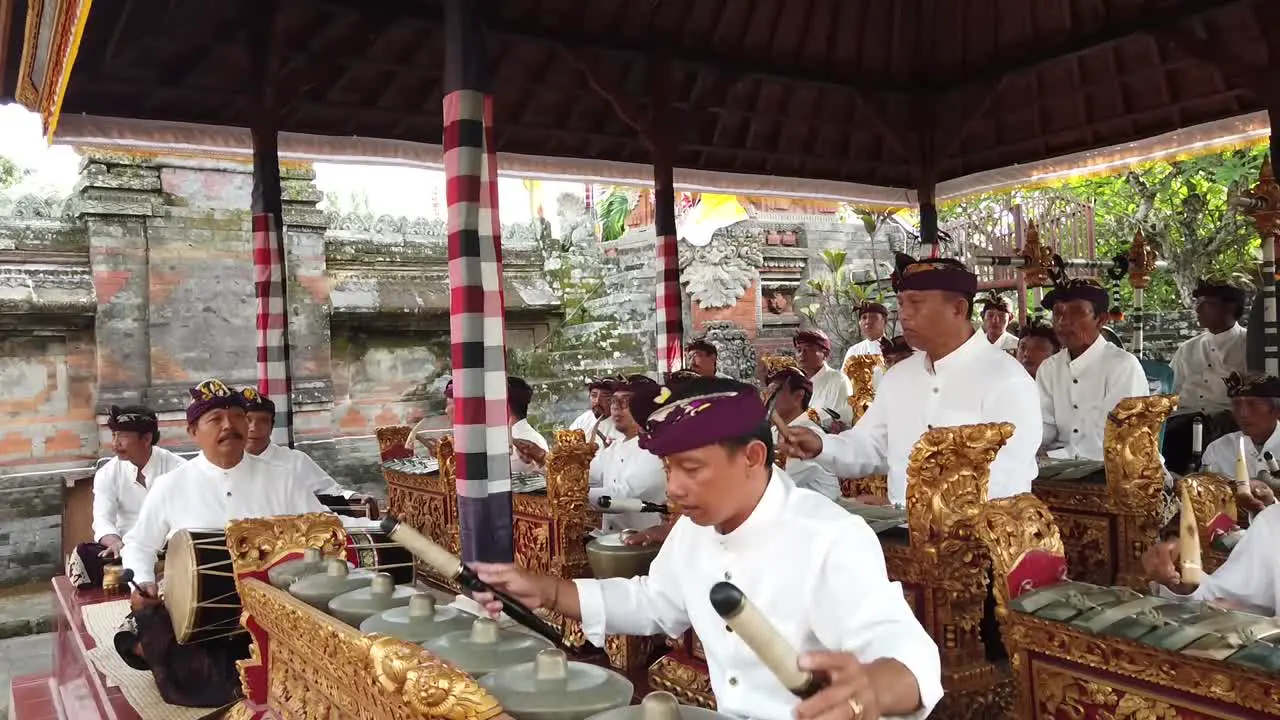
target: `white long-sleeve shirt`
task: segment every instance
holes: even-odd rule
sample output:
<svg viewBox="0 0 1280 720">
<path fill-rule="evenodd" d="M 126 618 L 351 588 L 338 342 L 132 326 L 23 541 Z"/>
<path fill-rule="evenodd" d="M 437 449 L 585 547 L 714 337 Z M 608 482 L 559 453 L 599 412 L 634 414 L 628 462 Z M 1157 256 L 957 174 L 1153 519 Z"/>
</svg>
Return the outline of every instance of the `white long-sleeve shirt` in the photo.
<svg viewBox="0 0 1280 720">
<path fill-rule="evenodd" d="M 510 433 L 512 440 L 520 439 L 530 441 L 545 451 L 549 450 L 549 445 L 547 441 L 526 419 L 522 419 L 511 426 Z M 513 446 L 510 451 L 511 472 L 521 474 L 539 474 L 543 472 L 543 468 L 535 463 L 529 463 L 524 461 Z"/>
<path fill-rule="evenodd" d="M 110 460 L 95 472 L 93 484 L 93 521 L 92 526 L 95 542 L 108 535 L 116 535 L 122 538 L 135 524 L 148 490 L 159 477 L 186 463 L 185 459 L 161 447 L 153 447 L 150 458 L 142 470 L 143 482 L 138 482 L 139 468 L 131 462 L 116 457 Z"/>
<path fill-rule="evenodd" d="M 1246 373 L 1246 330 L 1237 323 L 1231 329 L 1217 334 L 1205 332 L 1184 342 L 1174 353 L 1171 364 L 1174 375 L 1174 392 L 1179 396 L 1180 410 L 1197 410 L 1210 413 L 1231 409 L 1230 400 L 1227 395 L 1224 379 L 1233 372 Z"/>
<path fill-rule="evenodd" d="M 989 498 L 994 499 L 1028 492 L 1039 471 L 1036 456 L 1041 440 L 1041 414 L 1035 384 L 1014 358 L 987 341 L 985 335 L 975 332 L 965 343 L 942 359 L 931 363 L 925 352 L 917 352 L 886 371 L 868 410 L 854 427 L 840 434 L 823 436 L 823 450 L 816 460 L 838 477 L 860 477 L 887 473 L 889 501 L 897 505 L 905 505 L 909 455 L 920 437 L 929 429 L 983 423 L 1009 422 L 1015 426 L 1014 434 L 997 455 L 991 467 Z"/>
<path fill-rule="evenodd" d="M 1280 555 L 1276 555 L 1276 548 L 1280 546 L 1280 505 L 1271 505 L 1255 516 L 1239 542 L 1231 551 L 1225 563 L 1212 573 L 1203 577 L 1195 591 L 1188 596 L 1179 596 L 1162 587 L 1155 588 L 1158 594 L 1168 597 L 1186 597 L 1202 601 L 1225 601 L 1232 606 L 1246 611 L 1264 615 L 1280 615 Z"/>
<path fill-rule="evenodd" d="M 180 467 L 160 477 L 147 494 L 135 525 L 125 536 L 121 555 L 124 567 L 133 570 L 137 583 L 153 582 L 156 557 L 172 533 L 183 529 L 223 529 L 230 520 L 328 511 L 312 493 L 295 480 L 289 466 L 275 464 L 246 453 L 240 463 L 227 471 L 214 465 L 201 453 Z"/>
<path fill-rule="evenodd" d="M 1006 331 L 991 344 L 1004 351 L 1009 352 L 1016 352 L 1019 341 L 1017 337 Z"/>
<path fill-rule="evenodd" d="M 799 458 L 788 458 L 785 468 L 786 473 L 798 487 L 811 490 L 831 499 L 839 498 L 841 494 L 839 479 L 815 460 L 806 460 Z M 789 423 L 790 426 L 807 428 L 822 436 L 824 433 L 821 427 L 808 418 L 806 414 L 802 414 Z M 778 431 L 776 427 L 771 428 L 775 444 L 778 442 Z"/>
<path fill-rule="evenodd" d="M 916 677 L 923 706 L 908 718 L 925 718 L 943 695 L 939 649 L 907 606 L 900 583 L 889 582 L 879 541 L 863 520 L 816 493 L 796 487 L 784 472 L 775 469 L 760 502 L 742 525 L 723 536 L 712 527 L 697 526 L 687 517 L 679 518 L 644 578 L 575 580 L 579 594 L 584 634 L 597 646 L 603 646 L 606 634 L 678 636 L 692 626 L 702 644 L 719 713 L 757 720 L 791 720 L 798 701 L 725 624 L 709 603 L 709 590 L 717 581 L 731 580 L 794 647 L 801 652 L 827 650 L 848 652 L 864 663 L 885 657 L 899 661 Z"/>
<path fill-rule="evenodd" d="M 592 496 L 607 495 L 613 498 L 630 498 L 661 504 L 666 502 L 666 473 L 661 459 L 639 446 L 638 437 L 613 442 L 610 446 L 599 451 L 592 460 L 589 472 L 589 485 L 593 488 Z M 663 518 L 658 513 L 620 513 L 602 515 L 602 531 L 615 532 L 626 529 L 643 529 L 659 524 Z"/>
<path fill-rule="evenodd" d="M 1035 381 L 1038 388 L 1043 419 L 1042 442 L 1044 447 L 1052 449 L 1061 448 L 1064 457 L 1102 461 L 1105 429 L 1108 415 L 1122 399 L 1133 397 L 1148 396 L 1149 387 L 1144 370 L 1136 357 L 1099 336 L 1091 346 L 1073 360 L 1065 348 L 1044 361 L 1037 372 Z"/>
<path fill-rule="evenodd" d="M 1220 474 L 1234 481 L 1236 473 L 1236 464 L 1239 451 L 1241 438 L 1246 436 L 1242 431 L 1235 431 L 1218 438 L 1206 447 L 1202 455 L 1202 463 L 1206 471 Z M 1276 459 L 1280 461 L 1280 422 L 1276 429 L 1260 449 L 1250 440 L 1246 439 L 1246 451 L 1245 456 L 1249 480 L 1256 478 L 1260 470 L 1268 468 L 1262 455 L 1269 450 Z"/>
<path fill-rule="evenodd" d="M 852 357 L 859 355 L 878 355 L 882 354 L 882 350 L 879 339 L 873 340 L 869 339 L 865 339 L 849 347 L 844 357 L 844 362 L 846 362 Z"/>
<path fill-rule="evenodd" d="M 580 415 L 570 424 L 569 429 L 583 431 L 587 441 L 592 443 L 599 448 L 601 444 L 599 436 L 592 432 L 592 428 L 596 427 L 597 419 L 593 411 L 589 409 Z M 599 421 L 598 432 L 612 442 L 623 437 L 614 424 L 612 418 L 606 417 Z"/>
<path fill-rule="evenodd" d="M 848 402 L 852 391 L 851 384 L 847 376 L 841 371 L 824 364 L 822 368 L 810 378 L 813 385 L 813 392 L 809 406 L 818 411 L 823 427 L 830 427 L 831 416 L 824 410 L 828 409 L 838 412 L 840 419 L 846 426 L 852 424 L 852 409 Z"/>
<path fill-rule="evenodd" d="M 357 494 L 353 491 L 343 488 L 308 455 L 300 450 L 292 449 L 270 442 L 266 448 L 258 457 L 275 464 L 289 466 L 296 481 L 312 493 L 339 496 L 349 499 Z"/>
</svg>

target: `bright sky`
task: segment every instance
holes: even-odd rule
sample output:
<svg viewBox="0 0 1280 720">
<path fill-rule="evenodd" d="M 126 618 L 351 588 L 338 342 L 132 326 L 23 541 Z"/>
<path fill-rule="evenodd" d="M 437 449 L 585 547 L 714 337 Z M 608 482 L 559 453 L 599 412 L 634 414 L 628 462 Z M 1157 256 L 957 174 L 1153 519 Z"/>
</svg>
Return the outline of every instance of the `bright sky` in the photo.
<svg viewBox="0 0 1280 720">
<path fill-rule="evenodd" d="M 317 176 L 316 185 L 324 192 L 333 192 L 343 198 L 362 195 L 367 198 L 372 213 L 396 216 L 443 218 L 445 185 L 443 172 L 403 167 L 317 163 L 315 167 Z M 16 104 L 0 105 L 0 153 L 31 173 L 14 191 L 18 194 L 65 194 L 70 192 L 78 177 L 79 157 L 70 147 L 50 145 L 43 139 L 38 116 Z M 533 216 L 533 202 L 523 180 L 511 178 L 499 178 L 499 202 L 502 221 L 508 223 L 529 221 Z M 565 192 L 584 195 L 585 189 L 582 183 L 542 182 L 536 195 L 541 198 L 545 214 L 555 233 L 558 229 L 555 214 L 556 197 Z"/>
</svg>

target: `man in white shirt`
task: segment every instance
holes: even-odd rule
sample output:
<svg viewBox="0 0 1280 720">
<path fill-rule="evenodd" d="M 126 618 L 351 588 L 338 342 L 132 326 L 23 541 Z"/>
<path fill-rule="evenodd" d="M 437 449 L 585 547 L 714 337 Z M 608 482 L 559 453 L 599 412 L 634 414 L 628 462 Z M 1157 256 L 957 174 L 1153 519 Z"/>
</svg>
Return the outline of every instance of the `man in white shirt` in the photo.
<svg viewBox="0 0 1280 720">
<path fill-rule="evenodd" d="M 621 436 L 610 417 L 611 400 L 616 384 L 620 381 L 616 378 L 598 378 L 588 383 L 589 399 L 589 408 L 580 415 L 570 424 L 569 429 L 582 431 L 586 439 L 602 449 Z"/>
<path fill-rule="evenodd" d="M 246 452 L 248 423 L 242 395 L 215 379 L 205 381 L 190 391 L 193 400 L 187 409 L 188 432 L 200 448 L 200 455 L 161 477 L 147 494 L 135 525 L 124 537 L 122 556 L 124 567 L 133 571 L 135 580 L 149 595 L 134 594 L 135 609 L 156 604 L 154 565 L 158 554 L 171 534 L 182 529 L 220 529 L 233 519 L 328 511 L 315 496 L 294 479 L 291 467 L 268 462 Z"/>
<path fill-rule="evenodd" d="M 1109 298 L 1107 291 L 1092 279 L 1071 279 L 1059 284 L 1043 298 L 1042 306 L 1052 312 L 1054 332 L 1064 348 L 1040 365 L 1036 378 L 1043 420 L 1043 447 L 1055 458 L 1103 461 L 1104 432 L 1108 416 L 1121 399 L 1148 395 L 1148 384 L 1144 370 L 1136 357 L 1102 338 L 1101 331 L 1108 318 Z"/>
<path fill-rule="evenodd" d="M 812 384 L 797 368 L 785 367 L 771 374 L 767 379 L 767 387 L 776 387 L 777 398 L 774 410 L 788 426 L 807 428 L 818 434 L 824 434 L 820 426 L 814 421 L 808 408 L 813 389 Z M 832 499 L 840 498 L 841 490 L 838 478 L 816 462 L 799 458 L 788 457 L 784 469 L 798 487 L 811 490 Z M 779 442 L 777 428 L 771 428 L 775 444 Z"/>
<path fill-rule="evenodd" d="M 718 709 L 729 716 L 771 720 L 925 718 L 942 696 L 939 650 L 907 606 L 900 584 L 889 581 L 878 539 L 862 519 L 815 493 L 796 487 L 786 473 L 774 467 L 771 437 L 757 389 L 723 378 L 688 382 L 648 417 L 641 443 L 668 466 L 668 495 L 683 511 L 644 578 L 571 581 L 532 573 L 513 565 L 476 564 L 479 578 L 535 608 L 542 607 L 579 620 L 589 641 L 603 647 L 605 634 L 677 636 L 692 627 L 702 644 Z M 732 581 L 800 654 L 801 670 L 826 674 L 830 685 L 803 701 L 789 692 L 711 607 L 708 591 L 718 581 Z M 476 597 L 494 615 L 502 608 L 488 593 Z"/>
<path fill-rule="evenodd" d="M 720 376 L 718 369 L 718 350 L 716 346 L 705 339 L 697 339 L 686 345 L 685 350 L 689 369 L 703 377 L 713 377 Z"/>
<path fill-rule="evenodd" d="M 1006 352 L 1014 353 L 1018 345 L 1018 338 L 1006 331 L 1011 317 L 1011 307 L 1009 301 L 993 290 L 978 298 L 983 331 L 989 342 Z"/>
<path fill-rule="evenodd" d="M 1259 513 L 1228 557 L 1227 561 L 1214 572 L 1202 577 L 1197 588 L 1183 585 L 1177 568 L 1178 539 L 1157 542 L 1143 554 L 1142 561 L 1145 572 L 1158 586 L 1153 588 L 1159 595 L 1209 602 L 1219 606 L 1265 616 L 1280 616 L 1280 556 L 1275 551 L 1280 545 L 1280 506 L 1272 505 Z"/>
<path fill-rule="evenodd" d="M 524 379 L 509 375 L 507 384 L 510 431 L 512 448 L 511 457 L 511 472 L 517 474 L 541 474 L 549 446 L 547 441 L 527 420 L 528 410 L 533 398 L 533 389 Z"/>
<path fill-rule="evenodd" d="M 1032 378 L 1036 377 L 1039 367 L 1050 357 L 1061 349 L 1061 345 L 1053 329 L 1032 319 L 1022 331 L 1019 339 L 1015 356 L 1017 360 Z"/>
<path fill-rule="evenodd" d="M 290 467 L 295 480 L 314 494 L 338 498 L 365 505 L 370 519 L 378 519 L 379 509 L 376 499 L 356 493 L 341 486 L 308 455 L 300 450 L 283 447 L 272 442 L 271 435 L 276 415 L 276 408 L 272 400 L 260 394 L 255 388 L 247 387 L 241 390 L 248 422 L 246 450 L 251 454 L 273 463 Z"/>
<path fill-rule="evenodd" d="M 828 430 L 838 432 L 852 423 L 852 408 L 848 402 L 853 389 L 849 380 L 842 370 L 832 368 L 827 364 L 831 351 L 831 341 L 825 333 L 817 329 L 798 330 L 792 338 L 796 353 L 796 363 L 813 385 L 813 394 L 810 407 L 816 410 L 820 418 L 819 423 Z M 832 418 L 832 411 L 838 416 Z"/>
<path fill-rule="evenodd" d="M 881 354 L 881 342 L 884 338 L 887 325 L 888 310 L 883 304 L 876 302 L 867 302 L 860 305 L 858 323 L 863 339 L 849 348 L 843 358 L 846 363 L 850 357 L 860 355 L 868 355 Z"/>
<path fill-rule="evenodd" d="M 888 502 L 905 506 L 908 459 L 917 441 L 928 429 L 982 423 L 1010 422 L 1015 426 L 1013 436 L 997 454 L 991 467 L 989 497 L 994 499 L 1029 492 L 1038 471 L 1036 454 L 1041 438 L 1040 412 L 1034 383 L 1011 356 L 990 343 L 983 334 L 975 331 L 970 318 L 977 279 L 962 263 L 951 259 L 915 260 L 899 252 L 894 282 L 898 297 L 899 317 L 907 344 L 918 351 L 887 371 L 867 412 L 852 429 L 838 435 L 821 436 L 801 428 L 792 428 L 784 448 L 798 457 L 813 459 L 840 478 L 888 474 Z"/>
<path fill-rule="evenodd" d="M 1234 481 L 1242 439 L 1247 438 L 1244 454 L 1252 491 L 1250 496 L 1237 495 L 1237 502 L 1241 508 L 1252 514 L 1275 502 L 1274 494 L 1265 482 L 1255 482 L 1260 472 L 1268 469 L 1264 455 L 1269 452 L 1280 461 L 1280 379 L 1262 374 L 1243 374 L 1233 372 L 1224 381 L 1235 421 L 1240 429 L 1218 438 L 1204 449 L 1202 461 L 1204 471 L 1217 473 Z"/>
<path fill-rule="evenodd" d="M 594 503 L 603 495 L 615 499 L 634 499 L 659 504 L 666 504 L 666 472 L 660 459 L 639 445 L 640 425 L 653 409 L 661 388 L 656 382 L 644 375 L 632 375 L 617 384 L 611 400 L 611 417 L 622 438 L 597 453 L 591 463 L 589 473 L 590 496 Z M 663 518 L 655 513 L 603 514 L 602 531 L 615 532 L 626 529 L 641 530 L 659 524 Z"/>
<path fill-rule="evenodd" d="M 1204 332 L 1186 341 L 1175 352 L 1170 364 L 1175 378 L 1173 392 L 1179 396 L 1179 409 L 1167 422 L 1165 432 L 1165 456 L 1168 467 L 1175 472 L 1183 472 L 1190 457 L 1192 420 L 1198 416 L 1202 417 L 1203 443 L 1209 443 L 1224 433 L 1234 429 L 1229 412 L 1231 406 L 1223 380 L 1233 372 L 1246 373 L 1246 330 L 1237 323 L 1244 311 L 1245 297 L 1243 290 L 1229 285 L 1201 282 L 1193 292 L 1197 319 Z"/>
<path fill-rule="evenodd" d="M 95 542 L 79 544 L 68 558 L 66 575 L 77 588 L 101 587 L 104 564 L 118 560 L 123 544 L 123 537 L 135 523 L 151 482 L 186 462 L 177 455 L 157 446 L 159 438 L 158 418 L 152 410 L 140 405 L 123 407 L 111 406 L 107 424 L 112 434 L 112 448 L 115 456 L 100 468 L 94 475 L 93 521 L 92 526 Z"/>
</svg>

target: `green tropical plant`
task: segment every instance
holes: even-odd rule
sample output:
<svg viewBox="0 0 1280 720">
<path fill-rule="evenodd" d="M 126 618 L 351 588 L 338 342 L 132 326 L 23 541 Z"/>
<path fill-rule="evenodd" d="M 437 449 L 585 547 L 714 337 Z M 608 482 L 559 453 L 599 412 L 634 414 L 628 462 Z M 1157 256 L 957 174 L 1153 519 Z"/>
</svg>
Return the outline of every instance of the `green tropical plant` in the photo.
<svg viewBox="0 0 1280 720">
<path fill-rule="evenodd" d="M 826 332 L 837 349 L 847 348 L 862 339 L 857 323 L 859 307 L 868 301 L 884 303 L 888 292 L 887 283 L 876 278 L 858 279 L 846 251 L 828 249 L 821 252 L 823 270 L 818 276 L 807 280 L 798 293 L 795 304 L 796 309 L 810 324 Z"/>
<path fill-rule="evenodd" d="M 19 167 L 15 162 L 6 157 L 0 156 L 0 190 L 6 190 L 16 185 L 25 177 L 29 174 L 29 171 Z"/>
<path fill-rule="evenodd" d="M 601 229 L 600 233 L 602 242 L 609 242 L 620 238 L 626 231 L 626 222 L 638 199 L 638 194 L 631 190 L 617 186 L 611 186 L 595 209 Z"/>
</svg>

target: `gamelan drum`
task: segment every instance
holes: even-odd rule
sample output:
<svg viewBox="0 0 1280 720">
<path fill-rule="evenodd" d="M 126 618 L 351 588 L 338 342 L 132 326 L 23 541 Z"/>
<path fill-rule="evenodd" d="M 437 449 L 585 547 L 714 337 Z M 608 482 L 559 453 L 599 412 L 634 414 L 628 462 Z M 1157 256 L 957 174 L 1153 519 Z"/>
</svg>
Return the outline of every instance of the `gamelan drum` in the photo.
<svg viewBox="0 0 1280 720">
<path fill-rule="evenodd" d="M 392 541 L 385 532 L 376 529 L 364 530 L 348 529 L 348 556 L 356 567 L 374 570 L 390 574 L 396 585 L 412 585 L 414 581 L 414 558 L 411 552 L 403 546 Z"/>
<path fill-rule="evenodd" d="M 167 543 L 164 585 L 164 604 L 170 616 L 177 641 L 184 644 L 201 642 L 236 634 L 244 631 L 240 624 L 241 602 L 236 589 L 234 573 L 223 530 L 199 529 L 177 531 Z"/>
</svg>

